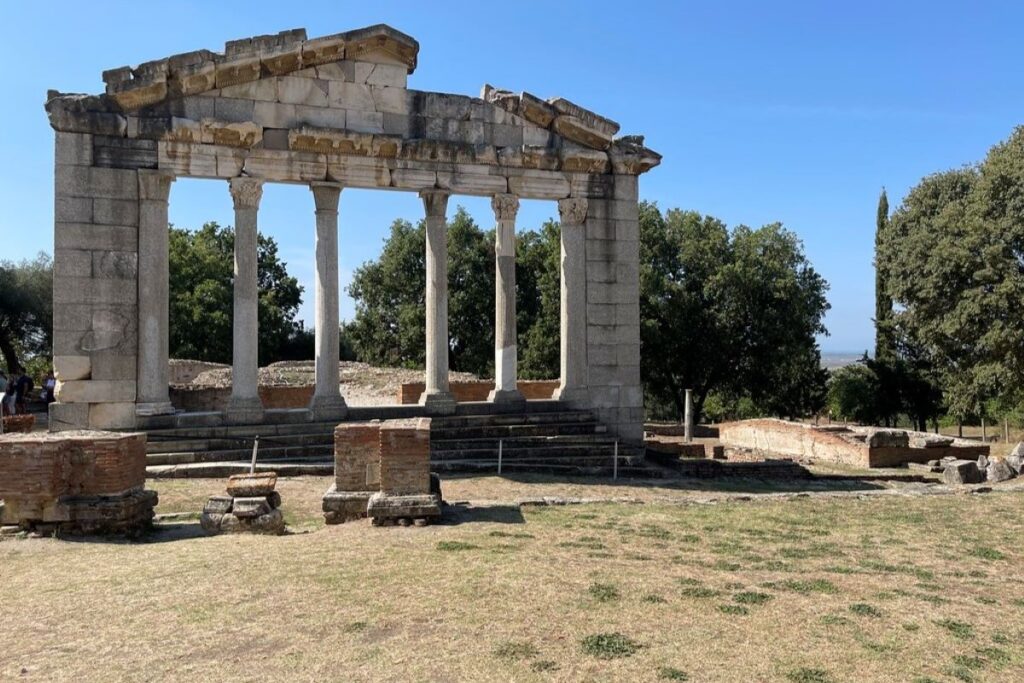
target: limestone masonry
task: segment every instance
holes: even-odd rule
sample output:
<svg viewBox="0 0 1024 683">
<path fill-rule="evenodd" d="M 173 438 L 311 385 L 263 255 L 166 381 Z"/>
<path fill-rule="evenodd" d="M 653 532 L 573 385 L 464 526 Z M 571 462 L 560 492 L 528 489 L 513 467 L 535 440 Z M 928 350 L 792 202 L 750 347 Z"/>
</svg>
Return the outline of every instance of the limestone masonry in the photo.
<svg viewBox="0 0 1024 683">
<path fill-rule="evenodd" d="M 639 373 L 638 176 L 661 162 L 638 135 L 617 136 L 620 124 L 561 97 L 546 98 L 484 86 L 478 97 L 413 90 L 406 85 L 417 64 L 418 42 L 386 25 L 309 39 L 303 29 L 227 42 L 222 53 L 200 50 L 103 72 L 103 95 L 49 93 L 45 108 L 56 134 L 55 178 L 54 341 L 57 400 L 51 407 L 51 429 L 133 429 L 151 416 L 169 414 L 167 217 L 170 188 L 177 177 L 221 179 L 234 202 L 236 239 L 232 394 L 223 413 L 224 423 L 259 423 L 264 409 L 257 390 L 256 237 L 263 183 L 305 183 L 313 194 L 317 214 L 309 219 L 316 249 L 316 386 L 308 406 L 315 419 L 343 419 L 348 409 L 338 389 L 338 250 L 347 237 L 338 233 L 339 197 L 345 187 L 388 189 L 420 193 L 427 221 L 426 370 L 421 401 L 425 414 L 451 414 L 456 402 L 448 387 L 446 213 L 450 194 L 490 196 L 498 229 L 495 355 L 497 379 L 489 400 L 518 404 L 515 315 L 515 220 L 520 199 L 557 200 L 562 229 L 561 376 L 556 398 L 594 411 L 621 440 L 638 443 L 642 440 L 642 396 Z"/>
</svg>

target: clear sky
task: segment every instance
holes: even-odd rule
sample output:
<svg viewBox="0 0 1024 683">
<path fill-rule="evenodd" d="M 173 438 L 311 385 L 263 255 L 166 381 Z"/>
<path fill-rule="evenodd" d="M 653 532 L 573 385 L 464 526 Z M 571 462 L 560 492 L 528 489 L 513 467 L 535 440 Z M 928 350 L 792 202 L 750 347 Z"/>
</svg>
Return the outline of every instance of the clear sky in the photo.
<svg viewBox="0 0 1024 683">
<path fill-rule="evenodd" d="M 0 0 L 0 25 L 5 25 L 0 91 L 0 259 L 22 259 L 52 248 L 53 136 L 43 109 L 46 91 L 102 92 L 101 71 L 199 48 L 221 50 L 226 40 L 304 26 L 311 37 L 386 22 L 420 41 L 419 67 L 408 82 L 411 88 L 476 95 L 484 82 L 545 97 L 563 96 L 622 123 L 622 133 L 646 134 L 648 146 L 664 154 L 663 164 L 641 178 L 641 196 L 660 204 L 713 214 L 731 225 L 782 222 L 802 238 L 811 261 L 831 284 L 825 351 L 860 351 L 873 345 L 873 227 L 878 193 L 884 184 L 893 207 L 923 175 L 982 159 L 988 149 L 1024 121 L 1024 70 L 1020 67 L 1024 3 L 987 1 L 731 2 L 639 2 L 559 1 L 506 3 L 307 0 L 296 2 L 170 0 L 166 2 L 23 2 Z M 413 193 L 345 190 L 340 209 L 340 273 L 343 287 L 357 265 L 378 255 L 389 225 L 396 216 L 417 220 L 423 209 Z M 307 188 L 274 184 L 265 189 L 259 227 L 277 239 L 290 270 L 307 287 L 301 318 L 312 320 L 313 201 Z M 233 216 L 226 182 L 183 180 L 172 186 L 170 216 L 175 225 L 194 228 L 211 219 L 230 225 Z M 519 217 L 519 229 L 530 229 L 557 212 L 553 202 L 525 202 Z M 450 205 L 463 204 L 482 226 L 494 224 L 487 200 L 454 196 Z M 353 314 L 352 301 L 343 296 L 342 318 Z"/>
</svg>

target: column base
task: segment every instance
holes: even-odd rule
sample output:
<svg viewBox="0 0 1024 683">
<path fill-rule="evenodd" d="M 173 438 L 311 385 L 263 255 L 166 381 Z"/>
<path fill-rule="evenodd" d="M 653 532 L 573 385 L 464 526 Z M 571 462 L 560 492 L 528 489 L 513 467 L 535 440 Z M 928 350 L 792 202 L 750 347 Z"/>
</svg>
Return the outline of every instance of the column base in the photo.
<svg viewBox="0 0 1024 683">
<path fill-rule="evenodd" d="M 558 400 L 573 404 L 586 404 L 589 399 L 589 391 L 584 387 L 559 387 L 553 394 L 552 398 Z"/>
<path fill-rule="evenodd" d="M 339 395 L 314 395 L 309 405 L 309 409 L 315 421 L 341 420 L 347 415 L 347 405 L 343 397 Z"/>
<path fill-rule="evenodd" d="M 452 394 L 447 391 L 436 391 L 429 394 L 425 392 L 421 396 L 419 404 L 424 406 L 428 415 L 451 415 L 455 413 L 456 409 L 456 402 Z"/>
<path fill-rule="evenodd" d="M 224 413 L 225 417 L 228 422 L 237 424 L 256 423 L 261 422 L 263 417 L 263 405 L 258 397 L 245 398 L 237 397 L 232 397 Z"/>
<path fill-rule="evenodd" d="M 161 401 L 159 402 L 141 402 L 136 404 L 135 413 L 138 416 L 151 416 L 173 414 L 176 410 L 169 401 Z"/>
<path fill-rule="evenodd" d="M 518 389 L 507 390 L 495 388 L 489 394 L 487 400 L 495 404 L 512 405 L 522 405 L 526 403 L 526 399 Z"/>
</svg>

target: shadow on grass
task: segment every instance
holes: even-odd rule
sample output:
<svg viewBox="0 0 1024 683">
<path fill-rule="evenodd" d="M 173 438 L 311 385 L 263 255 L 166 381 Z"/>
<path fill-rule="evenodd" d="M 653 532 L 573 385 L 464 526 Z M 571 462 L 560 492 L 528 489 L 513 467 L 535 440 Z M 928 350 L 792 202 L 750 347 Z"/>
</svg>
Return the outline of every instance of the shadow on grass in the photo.
<svg viewBox="0 0 1024 683">
<path fill-rule="evenodd" d="M 525 524 L 525 520 L 518 505 L 495 504 L 491 505 L 474 505 L 466 503 L 446 504 L 439 525 L 456 525 L 473 523 Z"/>
<path fill-rule="evenodd" d="M 79 536 L 63 535 L 57 537 L 60 541 L 72 543 L 122 545 L 172 542 L 207 537 L 197 521 L 195 522 L 180 522 L 156 523 L 151 530 L 137 537 L 130 538 L 123 535 L 117 535 L 103 536 L 99 535 Z"/>
</svg>

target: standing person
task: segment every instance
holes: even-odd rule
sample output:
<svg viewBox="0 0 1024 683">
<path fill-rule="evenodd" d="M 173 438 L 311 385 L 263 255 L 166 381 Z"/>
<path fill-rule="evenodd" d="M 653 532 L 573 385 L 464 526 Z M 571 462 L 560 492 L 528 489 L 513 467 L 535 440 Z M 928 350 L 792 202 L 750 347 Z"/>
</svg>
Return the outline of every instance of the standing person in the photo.
<svg viewBox="0 0 1024 683">
<path fill-rule="evenodd" d="M 0 370 L 0 419 L 7 413 L 7 399 L 6 392 L 9 384 L 7 374 L 2 370 Z"/>
<path fill-rule="evenodd" d="M 53 370 L 51 368 L 48 372 L 46 377 L 43 382 L 43 387 L 42 398 L 49 404 L 55 401 L 55 386 L 56 382 Z"/>
<path fill-rule="evenodd" d="M 15 394 L 16 414 L 23 414 L 27 413 L 27 401 L 31 392 L 34 387 L 33 381 L 23 368 L 19 368 L 19 375 L 15 387 Z"/>
</svg>

